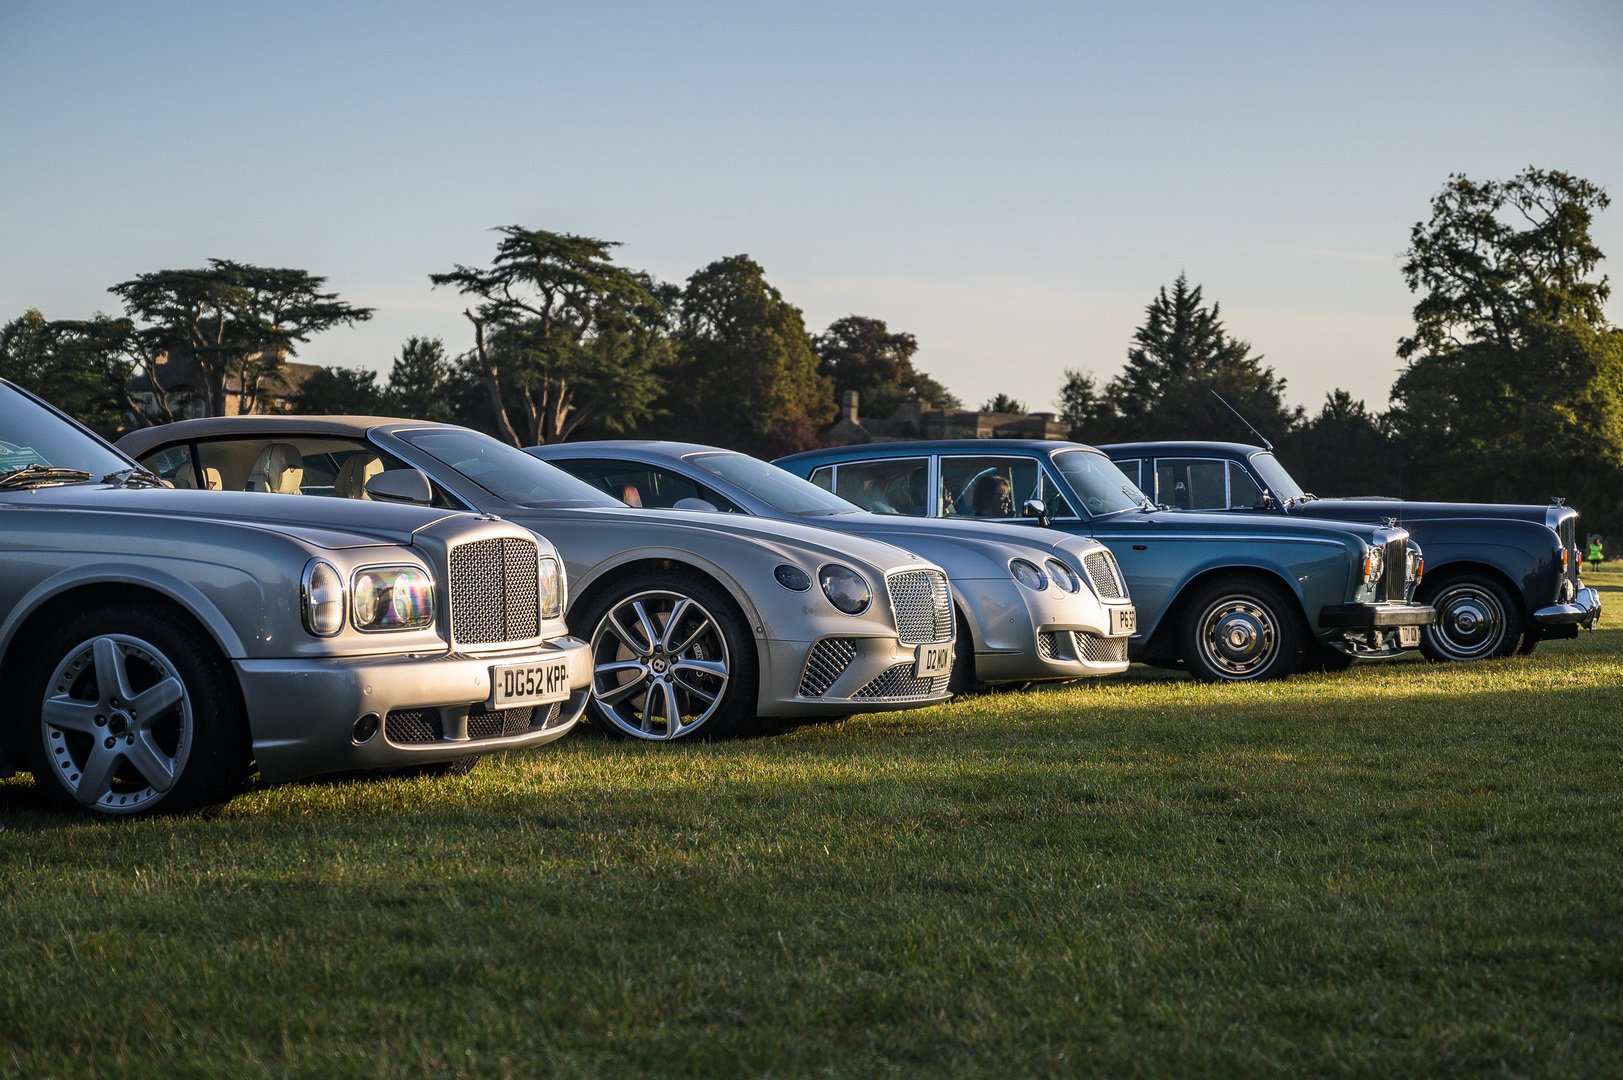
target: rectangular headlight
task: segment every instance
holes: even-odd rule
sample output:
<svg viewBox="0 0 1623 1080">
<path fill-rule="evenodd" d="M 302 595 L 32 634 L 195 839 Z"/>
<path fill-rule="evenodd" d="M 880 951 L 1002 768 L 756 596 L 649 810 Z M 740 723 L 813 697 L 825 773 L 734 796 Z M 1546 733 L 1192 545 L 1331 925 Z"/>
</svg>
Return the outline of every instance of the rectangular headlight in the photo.
<svg viewBox="0 0 1623 1080">
<path fill-rule="evenodd" d="M 394 631 L 425 628 L 433 625 L 433 590 L 431 577 L 420 568 L 411 566 L 382 566 L 359 570 L 353 575 L 351 585 L 351 607 L 353 623 L 357 629 L 366 632 Z"/>
<path fill-rule="evenodd" d="M 562 616 L 565 603 L 565 590 L 564 573 L 557 559 L 545 556 L 540 559 L 539 570 L 540 606 L 542 619 L 553 619 Z"/>
</svg>

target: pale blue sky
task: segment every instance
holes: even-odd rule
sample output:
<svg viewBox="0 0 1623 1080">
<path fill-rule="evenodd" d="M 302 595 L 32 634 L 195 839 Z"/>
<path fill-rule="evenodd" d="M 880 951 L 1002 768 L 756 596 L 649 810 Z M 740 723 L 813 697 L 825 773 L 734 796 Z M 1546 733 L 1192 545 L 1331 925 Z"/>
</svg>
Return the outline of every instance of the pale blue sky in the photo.
<svg viewBox="0 0 1623 1080">
<path fill-rule="evenodd" d="M 1113 375 L 1154 291 L 1185 271 L 1311 410 L 1337 385 L 1384 408 L 1412 302 L 1397 268 L 1411 228 L 1450 173 L 1506 178 L 1528 164 L 1571 171 L 1603 185 L 1619 200 L 1595 230 L 1603 250 L 1623 258 L 1623 3 L 1580 0 L 1547 3 L 713 4 L 79 2 L 0 0 L 0 322 L 36 306 L 55 319 L 119 310 L 107 287 L 144 271 L 200 265 L 210 256 L 311 270 L 349 301 L 378 308 L 372 322 L 317 337 L 299 359 L 385 370 L 408 335 L 442 336 L 453 353 L 472 345 L 457 295 L 429 289 L 428 274 L 493 255 L 492 226 L 512 223 L 621 241 L 620 261 L 677 282 L 719 257 L 748 252 L 817 332 L 847 313 L 874 316 L 919 337 L 918 364 L 973 405 L 1001 391 L 1048 408 L 1068 366 Z"/>
</svg>

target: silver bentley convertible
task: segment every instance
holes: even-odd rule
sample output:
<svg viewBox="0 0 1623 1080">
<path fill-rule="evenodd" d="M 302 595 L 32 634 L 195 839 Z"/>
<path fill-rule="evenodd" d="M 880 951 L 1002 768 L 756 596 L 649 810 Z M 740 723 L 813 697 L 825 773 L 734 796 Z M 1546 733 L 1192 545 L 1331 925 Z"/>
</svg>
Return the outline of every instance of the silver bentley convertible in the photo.
<svg viewBox="0 0 1623 1080">
<path fill-rule="evenodd" d="M 784 470 L 741 453 L 690 443 L 619 440 L 562 443 L 528 448 L 528 452 L 631 504 L 646 507 L 687 507 L 805 523 L 896 544 L 931 559 L 947 571 L 953 591 L 959 629 L 953 689 L 957 692 L 974 685 L 1069 679 L 1124 671 L 1135 612 L 1110 549 L 1090 538 L 1010 525 L 869 513 L 842 498 Z"/>
<path fill-rule="evenodd" d="M 754 717 L 830 716 L 932 704 L 948 698 L 955 629 L 949 581 L 938 565 L 886 544 L 800 525 L 676 511 L 638 511 L 516 448 L 462 427 L 406 420 L 358 417 L 249 416 L 186 421 L 130 433 L 119 446 L 175 486 L 278 493 L 302 504 L 314 496 L 406 502 L 495 514 L 549 537 L 564 558 L 571 587 L 570 625 L 589 639 L 594 670 L 591 715 L 611 731 L 648 740 L 732 731 Z"/>
<path fill-rule="evenodd" d="M 443 510 L 311 500 L 280 506 L 260 497 L 172 490 L 86 429 L 16 387 L 0 382 L 0 676 L 7 690 L 0 714 L 0 776 L 27 769 L 50 801 L 119 817 L 223 801 L 255 770 L 268 782 L 352 770 L 450 771 L 486 752 L 543 745 L 567 733 L 585 709 L 591 674 L 586 644 L 566 633 L 561 566 L 552 546 L 513 524 Z"/>
</svg>

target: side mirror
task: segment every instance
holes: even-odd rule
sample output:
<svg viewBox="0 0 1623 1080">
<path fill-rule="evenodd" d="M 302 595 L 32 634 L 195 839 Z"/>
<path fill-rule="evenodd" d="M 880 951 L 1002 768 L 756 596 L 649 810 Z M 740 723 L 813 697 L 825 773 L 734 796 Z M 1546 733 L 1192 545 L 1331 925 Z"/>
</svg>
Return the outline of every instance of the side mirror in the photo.
<svg viewBox="0 0 1623 1080">
<path fill-rule="evenodd" d="M 719 508 L 705 499 L 694 497 L 684 497 L 673 504 L 673 509 L 682 510 L 691 510 L 713 512 L 719 512 Z"/>
<path fill-rule="evenodd" d="M 1022 506 L 1022 517 L 1035 518 L 1041 527 L 1049 527 L 1050 519 L 1044 500 L 1031 499 L 1026 501 Z"/>
<path fill-rule="evenodd" d="M 374 500 L 381 502 L 406 504 L 429 505 L 432 501 L 432 487 L 427 477 L 417 469 L 399 469 L 379 473 L 366 483 L 365 488 L 367 495 Z"/>
</svg>

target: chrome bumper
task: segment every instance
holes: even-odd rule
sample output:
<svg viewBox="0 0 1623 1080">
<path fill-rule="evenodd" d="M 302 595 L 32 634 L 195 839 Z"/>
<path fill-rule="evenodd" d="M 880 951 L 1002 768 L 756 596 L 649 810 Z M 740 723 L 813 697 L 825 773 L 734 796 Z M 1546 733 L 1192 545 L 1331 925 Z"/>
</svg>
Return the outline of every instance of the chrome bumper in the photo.
<svg viewBox="0 0 1623 1080">
<path fill-rule="evenodd" d="M 1553 627 L 1573 625 L 1591 629 L 1598 623 L 1602 606 L 1599 592 L 1590 586 L 1579 589 L 1572 603 L 1549 605 L 1533 612 L 1533 622 L 1540 627 Z"/>
</svg>

